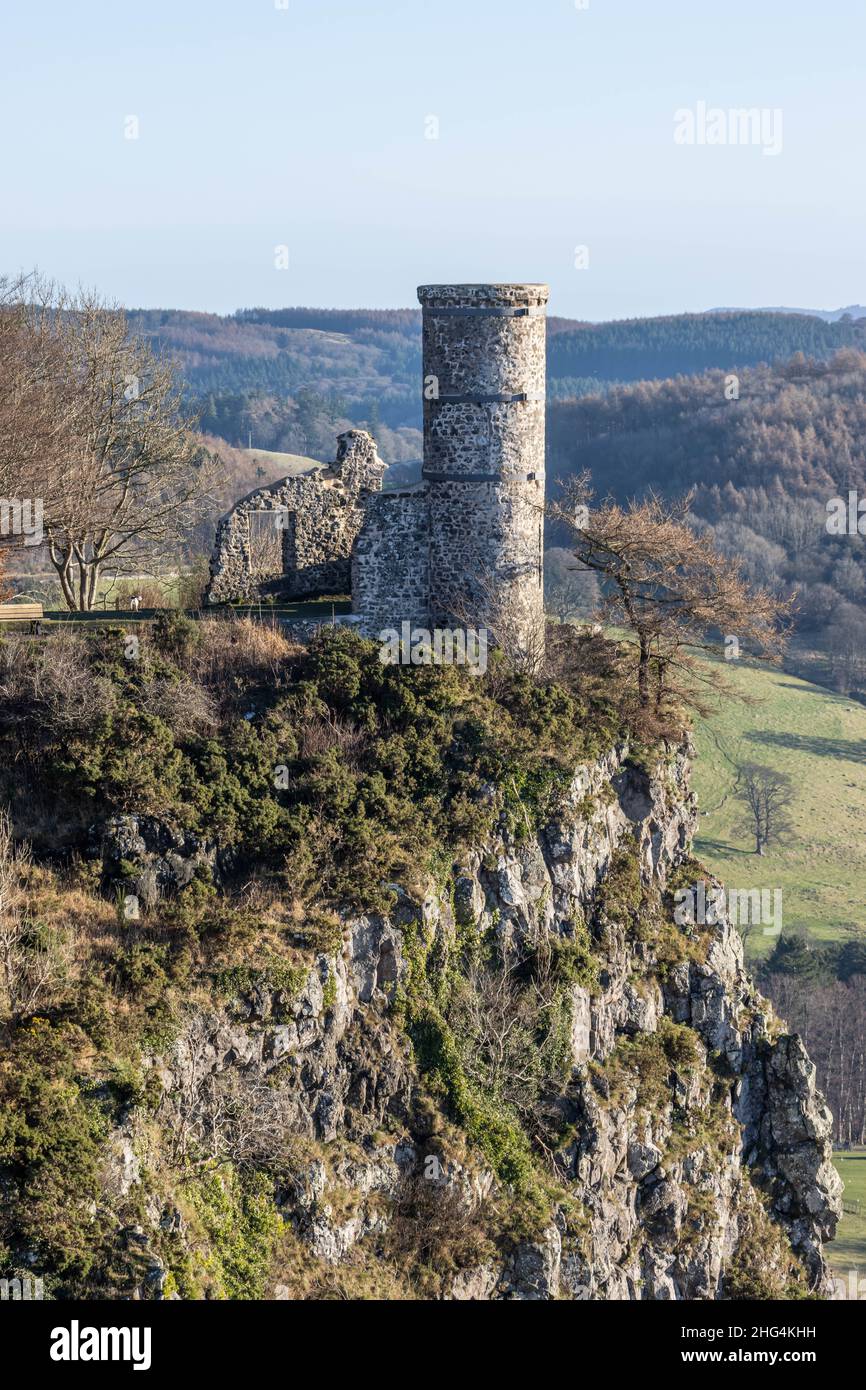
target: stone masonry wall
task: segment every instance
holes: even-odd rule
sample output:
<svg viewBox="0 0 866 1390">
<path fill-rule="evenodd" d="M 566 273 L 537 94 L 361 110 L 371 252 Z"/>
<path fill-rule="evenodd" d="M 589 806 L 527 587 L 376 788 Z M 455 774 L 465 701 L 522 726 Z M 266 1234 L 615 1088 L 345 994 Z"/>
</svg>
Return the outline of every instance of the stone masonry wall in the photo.
<svg viewBox="0 0 866 1390">
<path fill-rule="evenodd" d="M 206 601 L 212 604 L 254 598 L 269 591 L 289 599 L 349 591 L 351 548 L 362 524 L 367 500 L 381 488 L 386 465 L 379 459 L 373 438 L 363 430 L 351 430 L 339 436 L 336 460 L 330 467 L 316 470 L 255 491 L 239 502 L 219 524 Z"/>
<path fill-rule="evenodd" d="M 545 285 L 423 285 L 418 292 L 423 309 L 424 405 L 424 477 L 430 496 L 430 574 L 432 619 L 437 627 L 461 623 L 489 627 L 498 644 L 539 654 L 543 638 L 542 528 L 544 484 L 545 308 L 549 292 Z"/>
<path fill-rule="evenodd" d="M 401 493 L 398 501 L 383 493 L 371 506 L 353 555 L 353 607 L 370 635 L 408 622 L 429 628 L 488 628 L 493 643 L 539 659 L 543 648 L 543 579 L 545 324 L 546 285 L 444 285 L 419 288 L 423 312 L 424 394 L 424 452 L 423 489 Z"/>
<path fill-rule="evenodd" d="M 385 495 L 380 490 L 385 469 L 369 433 L 355 429 L 339 437 L 336 464 L 252 493 L 220 522 L 206 601 L 216 603 L 272 592 L 291 599 L 351 590 L 362 630 L 372 636 L 407 622 L 424 628 L 487 628 L 490 640 L 514 655 L 540 660 L 544 645 L 543 572 L 545 329 L 546 286 L 534 284 L 422 285 L 424 381 L 424 462 L 422 486 Z M 266 533 L 270 516 L 278 533 L 277 541 Z"/>
<path fill-rule="evenodd" d="M 353 607 L 361 616 L 361 632 L 377 639 L 381 631 L 391 628 L 399 630 L 404 620 L 421 627 L 429 627 L 429 516 L 427 492 L 423 484 L 411 489 L 381 492 L 368 500 L 365 523 L 354 547 L 352 559 L 352 585 Z"/>
</svg>

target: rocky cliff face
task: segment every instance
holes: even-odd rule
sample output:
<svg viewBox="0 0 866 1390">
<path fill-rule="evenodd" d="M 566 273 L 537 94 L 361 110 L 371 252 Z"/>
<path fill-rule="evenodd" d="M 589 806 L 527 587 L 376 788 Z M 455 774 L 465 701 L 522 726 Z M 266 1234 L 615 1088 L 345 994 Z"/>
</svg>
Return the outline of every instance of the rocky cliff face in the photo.
<svg viewBox="0 0 866 1390">
<path fill-rule="evenodd" d="M 174 1047 L 149 1059 L 162 1096 L 157 1113 L 162 1134 L 222 1142 L 234 1165 L 277 1163 L 269 1191 L 291 1246 L 263 1291 L 271 1297 L 417 1294 L 459 1299 L 677 1299 L 784 1296 L 827 1289 L 822 1243 L 832 1236 L 839 1213 L 839 1183 L 830 1161 L 830 1120 L 801 1042 L 785 1034 L 744 970 L 740 937 L 731 924 L 676 926 L 669 892 L 689 885 L 700 871 L 688 858 L 695 817 L 685 748 L 648 770 L 620 748 L 576 773 L 565 812 L 538 833 L 519 826 L 476 848 L 421 900 L 395 885 L 396 906 L 388 916 L 342 916 L 342 941 L 310 954 L 296 978 L 239 980 L 223 1006 L 192 1009 Z M 521 1119 L 533 1165 L 531 1217 L 508 1215 L 528 1208 L 521 1150 L 471 1099 L 441 1029 L 431 1070 L 418 979 L 439 981 L 424 1005 L 430 1016 L 447 1017 L 443 980 L 459 993 L 469 939 L 493 939 L 517 961 L 581 939 L 585 967 L 559 984 L 567 1055 L 555 1085 L 545 1079 L 536 1108 Z M 182 1213 L 152 1183 L 132 1238 L 145 1252 L 144 1296 L 172 1295 L 171 1265 L 189 1242 Z M 114 1139 L 113 1182 L 128 1195 L 153 1163 L 152 1132 L 134 1110 Z"/>
</svg>

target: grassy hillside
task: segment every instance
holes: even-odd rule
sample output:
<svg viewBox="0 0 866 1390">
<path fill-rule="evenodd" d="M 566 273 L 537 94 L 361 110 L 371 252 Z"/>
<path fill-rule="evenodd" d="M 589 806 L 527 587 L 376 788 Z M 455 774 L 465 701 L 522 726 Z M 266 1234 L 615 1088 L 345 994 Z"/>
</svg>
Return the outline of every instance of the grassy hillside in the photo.
<svg viewBox="0 0 866 1390">
<path fill-rule="evenodd" d="M 785 932 L 803 927 L 814 940 L 845 941 L 866 931 L 866 737 L 866 707 L 780 671 L 743 666 L 733 670 L 728 662 L 725 674 L 753 700 L 751 704 L 726 702 L 713 718 L 699 727 L 694 781 L 701 812 L 697 851 L 702 860 L 730 887 L 782 888 Z M 732 797 L 736 760 L 760 762 L 784 770 L 796 784 L 793 843 L 770 849 L 762 860 L 753 853 L 747 836 L 736 826 L 742 815 L 740 804 Z M 747 941 L 750 954 L 765 954 L 773 940 L 753 932 Z"/>
<path fill-rule="evenodd" d="M 849 1271 L 856 1270 L 860 1279 L 866 1278 L 866 1149 L 834 1154 L 834 1163 L 844 1184 L 844 1198 L 846 1203 L 860 1201 L 860 1213 L 846 1212 L 838 1228 L 836 1238 L 827 1248 L 828 1258 L 835 1272 L 847 1282 Z"/>
</svg>

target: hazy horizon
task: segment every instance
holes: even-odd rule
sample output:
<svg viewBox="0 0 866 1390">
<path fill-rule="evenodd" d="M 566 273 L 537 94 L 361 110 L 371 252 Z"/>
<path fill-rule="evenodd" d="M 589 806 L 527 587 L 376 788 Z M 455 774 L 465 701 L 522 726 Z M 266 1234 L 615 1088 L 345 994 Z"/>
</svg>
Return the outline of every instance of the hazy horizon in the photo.
<svg viewBox="0 0 866 1390">
<path fill-rule="evenodd" d="M 306 303 L 290 303 L 269 305 L 251 304 L 237 304 L 231 309 L 216 310 L 169 303 L 139 304 L 128 304 L 124 306 L 129 312 L 169 312 L 214 314 L 220 317 L 226 317 L 245 310 L 261 308 L 276 312 L 283 310 L 342 310 L 350 312 L 363 312 L 420 310 L 420 303 L 380 304 L 367 303 L 330 305 Z M 623 313 L 609 318 L 593 319 L 583 316 L 558 314 L 555 304 L 547 306 L 551 317 L 573 318 L 577 321 L 593 324 L 652 317 L 676 317 L 693 314 L 717 314 L 747 312 L 804 314 L 811 315 L 844 313 L 848 307 L 866 308 L 852 302 L 849 306 L 841 305 L 831 309 L 826 306 L 776 306 L 754 305 L 716 306 L 705 308 L 684 308 L 655 315 Z M 469 283 L 456 279 L 453 283 Z"/>
</svg>

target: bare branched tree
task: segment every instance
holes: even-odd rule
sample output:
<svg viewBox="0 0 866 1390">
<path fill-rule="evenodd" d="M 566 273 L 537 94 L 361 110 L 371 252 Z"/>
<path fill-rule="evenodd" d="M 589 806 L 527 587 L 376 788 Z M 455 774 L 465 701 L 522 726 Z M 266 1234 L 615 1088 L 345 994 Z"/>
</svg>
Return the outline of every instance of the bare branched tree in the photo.
<svg viewBox="0 0 866 1390">
<path fill-rule="evenodd" d="M 503 656 L 508 667 L 533 675 L 539 672 L 544 662 L 545 636 L 543 621 L 536 621 L 536 614 L 526 608 L 529 600 L 523 583 L 523 568 L 517 565 L 513 583 L 508 576 L 493 569 L 480 569 L 472 574 L 466 573 L 446 594 L 434 594 L 434 600 L 449 616 L 448 625 L 466 632 L 483 632 L 488 647 L 496 648 Z"/>
<path fill-rule="evenodd" d="M 59 733 L 65 736 L 92 730 L 112 704 L 112 687 L 107 678 L 95 674 L 88 659 L 87 638 L 69 629 L 52 633 L 50 641 L 35 644 L 22 634 L 9 633 L 0 645 L 0 731 L 14 742 L 15 757 L 38 762 L 44 743 Z"/>
<path fill-rule="evenodd" d="M 544 581 L 545 611 L 562 624 L 578 618 L 589 622 L 598 615 L 601 599 L 597 576 L 590 571 L 578 568 L 575 564 L 573 554 L 565 547 L 553 547 L 544 553 Z"/>
<path fill-rule="evenodd" d="M 739 828 L 755 839 L 755 854 L 763 856 L 769 845 L 783 842 L 789 837 L 792 827 L 789 811 L 796 797 L 793 782 L 787 774 L 770 767 L 747 762 L 738 767 L 734 793 L 746 809 Z"/>
<path fill-rule="evenodd" d="M 212 1053 L 204 1037 L 191 1033 L 180 1043 L 180 1082 L 164 1104 L 171 1135 L 172 1161 L 179 1165 L 233 1164 L 238 1167 L 269 1168 L 280 1171 L 292 1165 L 298 1140 L 296 1107 L 290 1093 L 235 1067 L 214 1072 Z"/>
<path fill-rule="evenodd" d="M 457 1179 L 433 1181 L 425 1177 L 423 1171 L 406 1174 L 398 1186 L 385 1239 L 386 1250 L 404 1267 L 434 1270 L 440 1273 L 479 1264 L 489 1252 L 489 1243 L 485 1232 L 492 1215 L 489 1196 L 472 1194 L 469 1183 L 463 1184 Z"/>
<path fill-rule="evenodd" d="M 554 522 L 569 529 L 576 568 L 596 573 L 603 587 L 605 617 L 611 625 L 623 629 L 635 655 L 634 668 L 638 706 L 645 713 L 660 718 L 673 703 L 700 709 L 699 683 L 720 689 L 718 673 L 704 670 L 693 654 L 697 651 L 722 653 L 726 637 L 734 636 L 744 652 L 777 661 L 784 648 L 792 602 L 781 600 L 766 590 L 748 587 L 735 560 L 716 551 L 709 533 L 699 533 L 688 524 L 691 494 L 671 503 L 654 496 L 622 506 L 609 498 L 594 508 L 587 475 L 573 480 L 550 510 Z"/>
<path fill-rule="evenodd" d="M 33 280 L 7 287 L 0 308 L 0 334 L 7 384 L 0 394 L 0 473 L 14 493 L 42 498 L 44 542 L 68 608 L 86 611 L 93 607 L 104 570 L 127 574 L 144 565 L 154 571 L 176 562 L 183 542 L 193 529 L 212 490 L 220 466 L 197 439 L 182 413 L 180 393 L 172 366 L 130 335 L 124 311 L 87 292 L 72 296 Z"/>
<path fill-rule="evenodd" d="M 9 498 L 45 498 L 49 490 L 51 463 L 66 452 L 70 420 L 66 405 L 64 366 L 53 314 L 46 303 L 49 289 L 32 276 L 0 279 L 0 495 Z"/>
<path fill-rule="evenodd" d="M 848 1146 L 866 1144 L 866 975 L 860 972 L 843 979 L 804 978 L 800 973 L 767 972 L 761 985 L 790 1029 L 801 1034 L 816 1068 L 819 1088 L 827 1098 L 833 1118 L 835 1142 Z M 852 943 L 852 951 L 860 943 Z"/>
<path fill-rule="evenodd" d="M 449 1012 L 449 1021 L 464 1043 L 463 1052 L 467 1074 L 482 1094 L 493 1096 L 512 1109 L 542 1148 L 546 1111 L 546 1101 L 551 1081 L 563 1064 L 558 1024 L 562 994 L 552 966 L 549 944 L 541 939 L 531 959 L 511 950 L 498 951 L 492 959 L 473 961 L 456 991 Z"/>
</svg>

